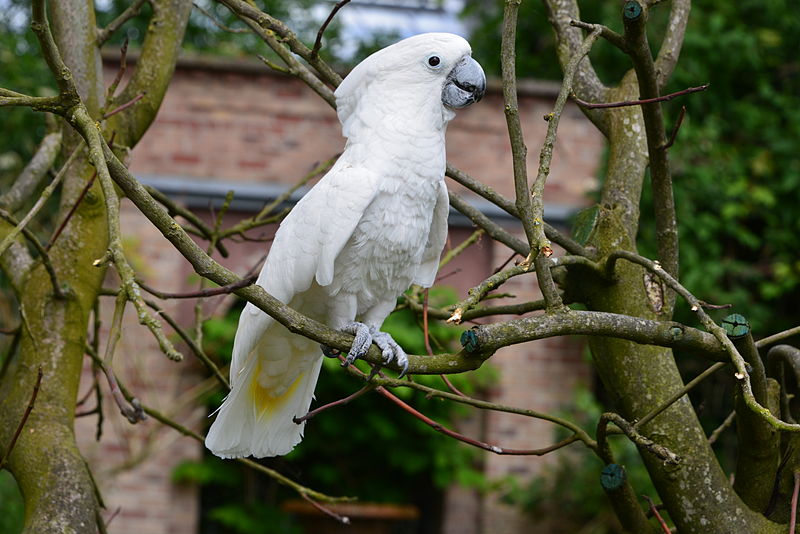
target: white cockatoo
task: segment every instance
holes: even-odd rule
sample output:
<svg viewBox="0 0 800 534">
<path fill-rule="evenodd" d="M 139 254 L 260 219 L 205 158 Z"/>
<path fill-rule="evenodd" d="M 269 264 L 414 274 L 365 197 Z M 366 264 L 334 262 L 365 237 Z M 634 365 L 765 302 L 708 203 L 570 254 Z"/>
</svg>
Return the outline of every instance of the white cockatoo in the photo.
<svg viewBox="0 0 800 534">
<path fill-rule="evenodd" d="M 448 196 L 444 182 L 446 126 L 458 110 L 480 99 L 486 87 L 482 67 L 472 58 L 469 43 L 459 36 L 442 32 L 413 36 L 376 52 L 355 67 L 335 91 L 338 117 L 347 141 L 343 153 L 329 172 L 300 200 L 280 225 L 257 283 L 282 302 L 316 320 L 356 336 L 347 361 L 363 356 L 373 341 L 381 349 L 387 364 L 393 361 L 404 371 L 409 361 L 397 343 L 378 328 L 395 306 L 397 297 L 413 283 L 427 288 L 433 283 L 447 234 Z M 233 348 L 230 391 L 206 437 L 206 446 L 219 457 L 261 457 L 287 454 L 302 439 L 304 424 L 292 420 L 307 414 L 321 367 L 323 351 L 318 343 L 291 332 L 249 302 L 241 313 Z"/>
</svg>

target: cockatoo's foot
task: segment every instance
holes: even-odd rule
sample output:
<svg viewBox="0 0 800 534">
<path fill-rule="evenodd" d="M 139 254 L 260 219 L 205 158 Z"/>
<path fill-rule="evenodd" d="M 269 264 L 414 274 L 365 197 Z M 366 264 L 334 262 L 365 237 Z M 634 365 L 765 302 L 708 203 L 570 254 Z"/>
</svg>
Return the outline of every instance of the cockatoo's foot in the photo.
<svg viewBox="0 0 800 534">
<path fill-rule="evenodd" d="M 402 348 L 397 344 L 389 334 L 381 331 L 376 327 L 371 327 L 359 322 L 350 322 L 340 330 L 355 336 L 352 346 L 343 365 L 347 365 L 352 364 L 355 360 L 364 356 L 373 342 L 381 349 L 383 357 L 383 364 L 388 364 L 394 361 L 401 369 L 400 378 L 404 375 L 408 368 L 408 359 L 406 354 Z M 374 370 L 370 377 L 376 373 Z"/>
</svg>

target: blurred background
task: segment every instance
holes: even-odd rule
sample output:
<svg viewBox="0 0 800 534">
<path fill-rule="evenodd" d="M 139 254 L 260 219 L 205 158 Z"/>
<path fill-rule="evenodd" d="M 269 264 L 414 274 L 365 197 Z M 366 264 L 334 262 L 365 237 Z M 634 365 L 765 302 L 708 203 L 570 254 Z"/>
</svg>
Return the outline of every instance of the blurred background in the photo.
<svg viewBox="0 0 800 534">
<path fill-rule="evenodd" d="M 710 83 L 710 90 L 664 104 L 669 128 L 685 104 L 688 114 L 670 154 L 680 227 L 682 282 L 697 295 L 713 304 L 730 304 L 749 319 L 758 338 L 800 323 L 800 155 L 800 12 L 790 0 L 750 1 L 706 0 L 694 2 L 681 58 L 667 91 Z M 334 495 L 353 495 L 376 506 L 347 509 L 355 524 L 346 532 L 462 533 L 571 532 L 602 534 L 618 529 L 598 483 L 600 461 L 577 447 L 551 458 L 501 458 L 450 440 L 370 395 L 309 422 L 303 445 L 287 457 L 262 461 L 308 486 Z M 212 221 L 229 189 L 237 191 L 224 222 L 229 225 L 253 213 L 321 162 L 335 156 L 342 145 L 334 112 L 297 81 L 270 72 L 253 57 L 271 53 L 257 37 L 220 28 L 242 28 L 224 7 L 208 0 L 198 0 L 186 36 L 185 53 L 156 124 L 133 153 L 132 168 L 137 177 Z M 92 414 L 77 421 L 82 448 L 97 473 L 106 500 L 110 532 L 167 533 L 337 532 L 339 527 L 262 475 L 203 453 L 200 446 L 151 421 L 130 427 L 109 403 L 101 408 L 105 421 Z M 446 31 L 465 35 L 490 78 L 498 79 L 502 3 L 473 0 L 353 0 L 342 9 L 326 32 L 323 57 L 343 72 L 373 51 L 406 36 L 429 31 Z M 605 399 L 580 340 L 536 342 L 500 354 L 478 372 L 451 378 L 457 387 L 470 395 L 564 415 L 592 431 Z M 204 429 L 207 416 L 223 395 L 199 366 L 177 369 L 141 340 L 133 339 L 119 370 L 142 396 L 193 428 Z M 567 229 L 578 210 L 591 205 L 604 176 L 604 141 L 573 105 L 562 122 L 553 173 L 545 195 L 547 219 Z M 524 126 L 531 155 L 537 152 L 545 128 L 541 116 L 551 109 L 561 75 L 545 10 L 539 2 L 522 2 L 519 21 L 517 69 Z M 449 132 L 448 160 L 502 192 L 513 191 L 501 99 L 495 84 L 484 101 L 455 120 Z M 0 0 L 0 87 L 42 96 L 56 91 L 28 25 L 29 2 Z M 551 426 L 500 415 L 488 415 L 405 392 L 397 392 L 429 417 L 477 438 L 507 446 L 538 447 L 562 439 Z M 159 235 L 129 207 L 122 216 L 127 248 L 138 258 L 137 272 L 162 289 L 196 288 L 198 282 L 179 258 L 172 258 Z M 20 108 L 0 111 L 0 189 L 20 172 L 46 131 L 44 116 Z M 509 252 L 484 238 L 439 274 L 446 276 L 430 294 L 431 306 L 443 307 L 464 297 L 465 291 L 506 260 Z M 241 303 L 227 297 L 204 305 L 202 329 L 205 350 L 221 367 L 227 363 Z M 334 3 L 309 0 L 290 2 L 268 0 L 258 6 L 283 20 L 310 44 Z M 707 381 L 691 395 L 709 434 L 732 410 L 732 384 L 722 375 Z M 109 81 L 119 69 L 119 46 L 128 38 L 132 65 L 149 15 L 148 6 L 109 41 L 103 61 Z M 16 533 L 21 529 L 22 503 L 10 474 L 0 471 L 0 532 Z M 410 353 L 426 351 L 418 315 L 402 308 L 387 321 L 387 328 Z M 630 68 L 625 56 L 600 41 L 590 56 L 603 81 L 610 84 Z M 343 397 L 360 386 L 328 362 L 317 392 L 318 405 Z M 273 227 L 241 244 L 226 264 L 242 274 L 259 262 Z M 583 2 L 581 19 L 621 30 L 618 2 Z M 638 492 L 655 496 L 633 448 L 620 441 L 619 452 Z M 640 253 L 654 257 L 654 225 L 646 186 L 642 204 Z M 430 334 L 436 352 L 455 348 L 460 330 L 433 323 Z M 129 2 L 105 1 L 95 3 L 101 28 L 128 6 Z M 184 324 L 193 324 L 198 314 L 191 304 L 173 304 L 169 311 Z M 469 222 L 451 217 L 452 247 L 472 233 Z M 652 43 L 659 43 L 668 7 L 666 2 L 649 25 Z M 733 466 L 732 442 L 723 434 L 715 448 L 726 468 Z M 702 367 L 688 355 L 676 355 L 686 377 L 694 377 Z M 536 298 L 534 283 L 512 286 L 518 299 Z M 13 317 L 14 302 L 0 297 L 0 317 Z M 0 356 L 6 369 L 12 350 L 0 335 Z M 32 228 L 46 234 L 57 222 L 44 217 Z M 499 212 L 471 198 L 481 210 L 506 225 Z M 678 307 L 675 319 L 694 324 L 688 310 Z M 91 386 L 93 371 L 88 363 L 82 392 Z M 419 381 L 444 387 L 437 376 Z"/>
</svg>

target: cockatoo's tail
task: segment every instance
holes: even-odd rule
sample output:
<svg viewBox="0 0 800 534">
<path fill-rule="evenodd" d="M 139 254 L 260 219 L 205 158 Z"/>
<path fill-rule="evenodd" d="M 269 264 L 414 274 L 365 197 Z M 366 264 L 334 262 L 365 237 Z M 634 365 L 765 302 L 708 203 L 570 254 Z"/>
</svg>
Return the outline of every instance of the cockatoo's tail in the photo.
<svg viewBox="0 0 800 534">
<path fill-rule="evenodd" d="M 257 283 L 278 299 L 310 317 L 357 336 L 347 361 L 362 356 L 373 342 L 381 348 L 387 363 L 394 362 L 401 370 L 408 366 L 406 355 L 390 336 L 378 330 L 400 296 L 413 282 L 427 288 L 432 285 L 447 234 L 448 196 L 444 182 L 445 158 L 445 128 L 455 111 L 480 100 L 485 88 L 485 77 L 479 64 L 470 57 L 470 45 L 459 35 L 432 33 L 411 37 L 374 53 L 353 69 L 336 91 L 337 112 L 347 141 L 344 151 L 332 169 L 298 203 L 280 225 Z M 315 342 L 293 334 L 248 302 L 241 315 L 233 349 L 230 392 L 209 431 L 205 444 L 218 457 L 269 456 L 286 454 L 301 440 L 304 424 L 292 420 L 307 414 L 321 366 L 321 349 Z"/>
</svg>

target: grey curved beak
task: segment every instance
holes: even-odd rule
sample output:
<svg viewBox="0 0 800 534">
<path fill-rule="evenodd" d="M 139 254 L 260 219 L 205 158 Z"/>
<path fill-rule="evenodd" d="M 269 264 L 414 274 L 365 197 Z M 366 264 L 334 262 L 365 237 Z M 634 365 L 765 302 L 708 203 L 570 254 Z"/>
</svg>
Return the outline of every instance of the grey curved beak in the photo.
<svg viewBox="0 0 800 534">
<path fill-rule="evenodd" d="M 447 78 L 442 95 L 442 100 L 445 106 L 454 109 L 460 109 L 468 106 L 480 100 L 485 93 L 486 85 L 486 77 L 480 64 L 469 56 L 466 56 L 452 69 Z"/>
</svg>

